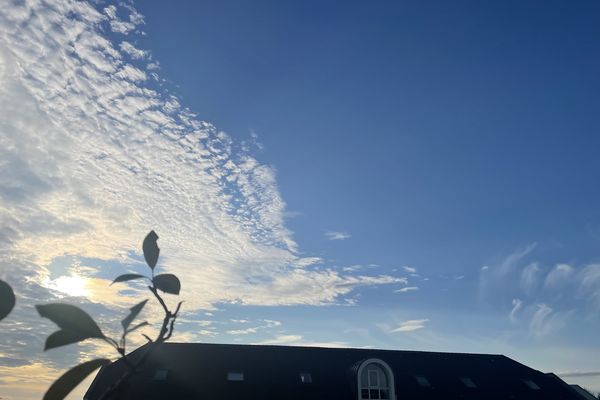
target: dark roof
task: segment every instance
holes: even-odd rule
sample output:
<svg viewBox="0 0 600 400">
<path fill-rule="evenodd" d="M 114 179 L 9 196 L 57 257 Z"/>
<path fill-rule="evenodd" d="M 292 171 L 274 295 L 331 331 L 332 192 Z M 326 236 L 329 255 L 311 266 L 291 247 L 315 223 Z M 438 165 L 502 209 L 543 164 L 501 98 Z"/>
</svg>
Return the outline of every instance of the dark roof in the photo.
<svg viewBox="0 0 600 400">
<path fill-rule="evenodd" d="M 397 399 L 493 399 L 563 400 L 578 399 L 574 391 L 561 381 L 501 355 L 469 354 L 363 349 L 219 344 L 166 343 L 156 348 L 140 372 L 132 378 L 123 396 L 128 399 L 203 399 L 218 400 L 223 399 L 298 400 L 303 399 L 354 400 L 358 399 L 357 372 L 361 362 L 371 358 L 382 359 L 393 370 Z M 101 370 L 85 395 L 85 400 L 94 400 L 126 369 L 123 361 L 119 360 Z M 227 381 L 227 372 L 242 372 L 244 381 Z M 431 383 L 431 387 L 421 387 L 414 376 L 424 376 Z M 300 377 L 301 372 L 311 373 L 312 383 L 302 383 Z M 167 370 L 167 377 L 163 380 L 155 379 L 156 370 Z M 461 377 L 470 378 L 477 387 L 471 389 L 461 381 Z M 134 359 L 147 350 L 145 346 L 132 353 Z M 528 379 L 541 389 L 535 390 L 528 386 Z"/>
<path fill-rule="evenodd" d="M 589 392 L 589 391 L 584 388 L 580 386 L 575 384 L 571 384 L 570 387 L 574 390 L 580 395 L 582 400 L 596 400 L 598 399 Z"/>
</svg>

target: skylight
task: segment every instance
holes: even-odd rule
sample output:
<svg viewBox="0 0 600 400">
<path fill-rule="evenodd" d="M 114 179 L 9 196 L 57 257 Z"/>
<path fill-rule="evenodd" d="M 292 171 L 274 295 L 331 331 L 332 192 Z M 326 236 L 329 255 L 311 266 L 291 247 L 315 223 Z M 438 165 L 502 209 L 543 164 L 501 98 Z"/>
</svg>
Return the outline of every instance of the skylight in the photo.
<svg viewBox="0 0 600 400">
<path fill-rule="evenodd" d="M 477 385 L 468 377 L 459 377 L 460 381 L 464 384 L 465 387 L 470 388 L 477 388 Z"/>
<path fill-rule="evenodd" d="M 168 370 L 164 369 L 157 369 L 155 372 L 154 376 L 154 380 L 161 381 L 163 381 L 167 379 L 168 374 Z"/>
<path fill-rule="evenodd" d="M 243 372 L 236 372 L 232 371 L 227 373 L 227 380 L 230 381 L 244 381 L 244 376 Z"/>
<path fill-rule="evenodd" d="M 529 379 L 522 379 L 522 381 L 529 389 L 536 390 L 541 390 L 541 388 L 533 381 Z"/>
<path fill-rule="evenodd" d="M 416 376 L 414 377 L 418 384 L 423 387 L 431 387 L 431 385 L 425 376 Z"/>
<path fill-rule="evenodd" d="M 312 377 L 310 373 L 306 372 L 302 372 L 298 375 L 300 376 L 300 381 L 303 383 L 312 383 Z"/>
</svg>

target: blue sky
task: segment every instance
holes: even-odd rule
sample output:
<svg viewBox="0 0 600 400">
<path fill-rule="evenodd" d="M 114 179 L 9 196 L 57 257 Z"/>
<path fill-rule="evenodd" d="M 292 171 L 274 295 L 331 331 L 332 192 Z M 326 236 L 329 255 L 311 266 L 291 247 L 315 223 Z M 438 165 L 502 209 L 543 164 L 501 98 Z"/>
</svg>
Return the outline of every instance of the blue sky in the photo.
<svg viewBox="0 0 600 400">
<path fill-rule="evenodd" d="M 366 347 L 505 354 L 537 369 L 560 373 L 568 380 L 600 392 L 598 331 L 600 327 L 600 112 L 599 4 L 593 1 L 403 2 L 228 1 L 98 4 L 61 0 L 50 6 L 37 1 L 0 10 L 0 232 L 0 277 L 13 285 L 21 304 L 2 325 L 9 339 L 0 341 L 0 373 L 0 395 L 6 398 L 38 398 L 51 379 L 76 362 L 108 350 L 96 343 L 83 343 L 61 352 L 42 353 L 43 339 L 27 328 L 38 325 L 45 336 L 54 329 L 36 316 L 32 305 L 61 300 L 84 307 L 109 329 L 117 329 L 121 313 L 145 295 L 141 287 L 107 286 L 122 271 L 145 271 L 140 258 L 141 239 L 152 228 L 160 234 L 161 267 L 182 277 L 185 309 L 174 340 Z M 150 306 L 144 318 L 154 322 Z M 46 378 L 31 381 L 32 372 Z"/>
</svg>

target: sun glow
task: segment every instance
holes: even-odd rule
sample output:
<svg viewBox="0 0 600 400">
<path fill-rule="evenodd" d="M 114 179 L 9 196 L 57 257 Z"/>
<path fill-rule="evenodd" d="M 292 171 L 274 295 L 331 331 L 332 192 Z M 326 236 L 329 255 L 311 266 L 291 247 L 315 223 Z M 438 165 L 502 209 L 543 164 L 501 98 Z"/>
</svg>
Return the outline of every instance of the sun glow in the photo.
<svg viewBox="0 0 600 400">
<path fill-rule="evenodd" d="M 53 281 L 52 288 L 69 296 L 85 296 L 88 294 L 87 287 L 87 281 L 86 279 L 76 275 L 69 276 L 62 276 Z"/>
</svg>

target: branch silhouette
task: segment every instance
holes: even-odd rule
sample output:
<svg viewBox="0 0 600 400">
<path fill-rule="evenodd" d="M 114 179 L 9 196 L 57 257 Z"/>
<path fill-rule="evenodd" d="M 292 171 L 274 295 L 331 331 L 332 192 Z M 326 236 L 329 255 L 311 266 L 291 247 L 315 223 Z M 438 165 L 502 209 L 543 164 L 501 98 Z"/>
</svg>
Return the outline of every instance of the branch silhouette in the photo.
<svg viewBox="0 0 600 400">
<path fill-rule="evenodd" d="M 46 341 L 44 350 L 79 342 L 88 339 L 98 339 L 104 341 L 114 348 L 121 357 L 127 367 L 126 372 L 107 388 L 99 399 L 106 400 L 117 398 L 118 394 L 128 380 L 138 372 L 157 346 L 169 339 L 173 334 L 174 326 L 183 302 L 180 301 L 174 311 L 170 310 L 159 292 L 179 295 L 181 284 L 178 278 L 172 274 L 165 274 L 155 275 L 155 270 L 160 251 L 157 244 L 158 235 L 152 230 L 144 239 L 142 246 L 144 257 L 151 271 L 150 276 L 129 273 L 118 276 L 111 284 L 126 282 L 133 280 L 144 279 L 149 281 L 148 289 L 164 310 L 164 315 L 161 327 L 155 339 L 143 334 L 148 341 L 141 356 L 134 361 L 127 352 L 127 338 L 129 334 L 149 324 L 146 320 L 131 327 L 130 326 L 149 300 L 144 300 L 130 308 L 129 313 L 121 322 L 123 332 L 118 340 L 105 335 L 93 319 L 86 312 L 75 306 L 61 303 L 41 305 L 36 305 L 39 314 L 57 324 L 60 329 L 49 336 Z M 72 368 L 65 373 L 52 384 L 44 396 L 44 400 L 62 400 L 79 384 L 90 374 L 100 367 L 109 364 L 111 360 L 102 358 L 88 361 Z M 0 295 L 4 296 L 3 281 L 0 281 Z M 5 304 L 3 296 L 1 304 Z M 1 313 L 5 308 L 0 308 Z"/>
</svg>

